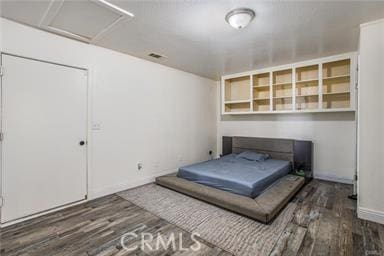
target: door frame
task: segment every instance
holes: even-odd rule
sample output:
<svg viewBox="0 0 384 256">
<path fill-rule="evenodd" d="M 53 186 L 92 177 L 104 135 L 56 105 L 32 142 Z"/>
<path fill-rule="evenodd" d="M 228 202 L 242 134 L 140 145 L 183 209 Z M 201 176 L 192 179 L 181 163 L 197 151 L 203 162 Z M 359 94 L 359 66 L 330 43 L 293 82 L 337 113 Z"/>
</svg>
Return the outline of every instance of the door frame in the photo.
<svg viewBox="0 0 384 256">
<path fill-rule="evenodd" d="M 0 227 L 4 227 L 8 226 L 24 221 L 38 217 L 43 215 L 70 207 L 76 205 L 81 204 L 88 201 L 90 191 L 89 190 L 89 171 L 91 155 L 90 154 L 89 145 L 91 144 L 90 140 L 92 137 L 90 132 L 91 122 L 91 105 L 92 101 L 90 92 L 91 86 L 90 72 L 88 68 L 86 68 L 70 65 L 55 62 L 36 58 L 28 57 L 16 54 L 0 51 L 0 65 L 3 69 L 3 56 L 7 55 L 13 57 L 45 63 L 81 70 L 85 72 L 86 80 L 86 125 L 85 138 L 86 142 L 85 146 L 86 154 L 85 152 L 86 160 L 86 193 L 85 198 L 74 202 L 49 209 L 14 220 L 4 223 L 0 223 Z M 2 207 L 5 202 L 3 195 L 3 154 L 3 141 L 0 141 L 0 215 L 2 212 Z M 4 108 L 3 103 L 3 76 L 0 76 L 0 132 L 3 133 L 3 112 Z"/>
</svg>

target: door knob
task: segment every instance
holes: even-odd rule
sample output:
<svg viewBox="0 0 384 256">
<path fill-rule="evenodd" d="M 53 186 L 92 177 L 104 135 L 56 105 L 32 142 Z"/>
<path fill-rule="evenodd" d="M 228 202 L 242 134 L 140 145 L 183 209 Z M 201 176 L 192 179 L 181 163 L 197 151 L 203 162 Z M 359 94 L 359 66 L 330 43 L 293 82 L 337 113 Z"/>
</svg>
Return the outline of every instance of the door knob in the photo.
<svg viewBox="0 0 384 256">
<path fill-rule="evenodd" d="M 81 146 L 85 145 L 85 141 L 80 141 L 79 144 Z"/>
</svg>

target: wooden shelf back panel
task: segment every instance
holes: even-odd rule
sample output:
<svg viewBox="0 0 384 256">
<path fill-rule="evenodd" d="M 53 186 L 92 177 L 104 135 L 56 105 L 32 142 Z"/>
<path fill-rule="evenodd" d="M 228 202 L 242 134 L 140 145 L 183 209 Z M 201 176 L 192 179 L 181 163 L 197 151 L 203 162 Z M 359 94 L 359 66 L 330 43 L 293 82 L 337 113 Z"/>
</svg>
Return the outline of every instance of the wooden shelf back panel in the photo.
<svg viewBox="0 0 384 256">
<path fill-rule="evenodd" d="M 303 110 L 314 109 L 318 109 L 319 107 L 319 96 L 317 95 L 313 96 L 296 97 L 296 110 Z"/>
<path fill-rule="evenodd" d="M 351 100 L 350 99 L 350 93 L 343 93 L 341 94 L 335 94 L 327 95 L 323 95 L 323 108 L 326 109 L 348 108 L 350 107 Z"/>
<path fill-rule="evenodd" d="M 225 101 L 243 100 L 247 100 L 250 99 L 250 78 L 249 76 L 246 76 L 242 77 L 229 79 L 225 81 Z"/>
<path fill-rule="evenodd" d="M 270 75 L 269 73 L 264 73 L 262 74 L 258 74 L 253 76 L 253 86 L 269 85 Z"/>
<path fill-rule="evenodd" d="M 258 101 L 254 101 L 253 104 L 254 111 L 269 111 L 270 109 L 270 100 L 256 100 Z"/>
<path fill-rule="evenodd" d="M 292 69 L 286 69 L 288 70 L 277 71 L 273 72 L 273 84 L 279 84 L 288 83 L 292 83 Z"/>
<path fill-rule="evenodd" d="M 253 93 L 253 97 L 256 98 L 269 98 L 270 96 L 270 88 L 268 87 L 261 87 L 259 88 L 254 88 Z"/>
<path fill-rule="evenodd" d="M 283 85 L 273 86 L 273 97 L 286 97 L 292 96 L 292 84 L 285 84 L 287 85 Z"/>
<path fill-rule="evenodd" d="M 350 77 L 339 77 L 341 78 L 329 79 L 323 80 L 323 93 L 343 92 L 350 91 Z"/>
<path fill-rule="evenodd" d="M 318 75 L 319 67 L 318 65 L 311 65 L 313 66 L 309 66 L 301 67 L 296 69 L 296 81 L 298 81 L 313 80 L 318 79 Z"/>
<path fill-rule="evenodd" d="M 292 110 L 292 98 L 280 98 L 278 99 L 273 99 L 273 110 L 279 111 L 284 110 Z"/>
<path fill-rule="evenodd" d="M 323 65 L 323 78 L 332 77 L 334 77 L 348 75 L 350 74 L 350 59 L 345 59 L 347 60 L 343 60 L 325 63 Z"/>
<path fill-rule="evenodd" d="M 319 85 L 318 81 L 312 81 L 304 83 L 296 84 L 296 95 L 305 95 L 314 94 L 318 94 L 319 90 Z"/>
<path fill-rule="evenodd" d="M 249 112 L 250 110 L 250 103 L 232 103 L 228 104 L 225 104 L 225 112 Z"/>
</svg>

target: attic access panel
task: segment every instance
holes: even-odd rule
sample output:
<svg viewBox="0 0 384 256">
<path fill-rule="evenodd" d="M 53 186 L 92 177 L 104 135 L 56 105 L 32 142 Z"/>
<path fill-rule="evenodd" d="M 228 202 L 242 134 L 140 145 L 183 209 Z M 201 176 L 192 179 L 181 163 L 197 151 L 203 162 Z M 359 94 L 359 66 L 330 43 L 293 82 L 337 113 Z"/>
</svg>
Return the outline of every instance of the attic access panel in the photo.
<svg viewBox="0 0 384 256">
<path fill-rule="evenodd" d="M 67 0 L 61 0 L 57 1 L 52 1 L 48 9 L 46 14 L 43 18 L 40 27 L 46 30 L 89 43 L 94 42 L 102 36 L 106 32 L 118 23 L 133 17 L 133 15 L 103 0 L 83 0 L 79 1 Z"/>
</svg>

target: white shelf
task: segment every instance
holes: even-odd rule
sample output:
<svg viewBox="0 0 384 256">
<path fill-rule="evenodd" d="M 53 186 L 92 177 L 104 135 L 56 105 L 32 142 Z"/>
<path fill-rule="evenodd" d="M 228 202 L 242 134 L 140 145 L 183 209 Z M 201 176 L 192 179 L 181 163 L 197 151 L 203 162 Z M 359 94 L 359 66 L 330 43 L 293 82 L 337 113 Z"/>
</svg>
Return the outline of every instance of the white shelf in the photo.
<svg viewBox="0 0 384 256">
<path fill-rule="evenodd" d="M 291 96 L 281 96 L 273 97 L 273 99 L 285 99 L 292 98 L 292 94 Z"/>
<path fill-rule="evenodd" d="M 351 76 L 348 74 L 346 75 L 337 76 L 329 77 L 324 77 L 321 79 L 326 80 L 336 79 L 343 78 L 348 78 Z"/>
<path fill-rule="evenodd" d="M 345 91 L 341 92 L 337 92 L 323 93 L 323 95 L 330 95 L 345 94 L 350 94 L 350 91 Z"/>
<path fill-rule="evenodd" d="M 253 88 L 263 88 L 270 87 L 269 83 L 268 85 L 254 85 Z"/>
<path fill-rule="evenodd" d="M 308 97 L 319 96 L 319 94 L 309 94 L 305 95 L 296 95 L 296 97 Z"/>
<path fill-rule="evenodd" d="M 356 110 L 352 108 L 344 108 L 326 109 L 322 109 L 316 108 L 318 109 L 313 109 L 293 110 L 283 110 L 263 111 L 259 111 L 239 112 L 227 112 L 222 114 L 225 115 L 243 115 L 262 114 L 288 114 L 307 113 L 313 113 L 332 112 L 353 112 Z"/>
<path fill-rule="evenodd" d="M 307 83 L 311 83 L 320 81 L 317 79 L 308 79 L 310 80 L 306 80 L 296 81 L 296 84 Z"/>
<path fill-rule="evenodd" d="M 280 86 L 291 85 L 294 83 L 290 82 L 285 82 L 287 83 L 276 83 L 272 85 L 274 86 Z"/>
<path fill-rule="evenodd" d="M 264 97 L 266 98 L 255 98 L 252 100 L 256 101 L 269 100 L 271 99 L 268 97 Z"/>
<path fill-rule="evenodd" d="M 224 104 L 230 104 L 245 103 L 250 103 L 250 100 L 234 100 L 232 101 L 225 101 Z"/>
</svg>

